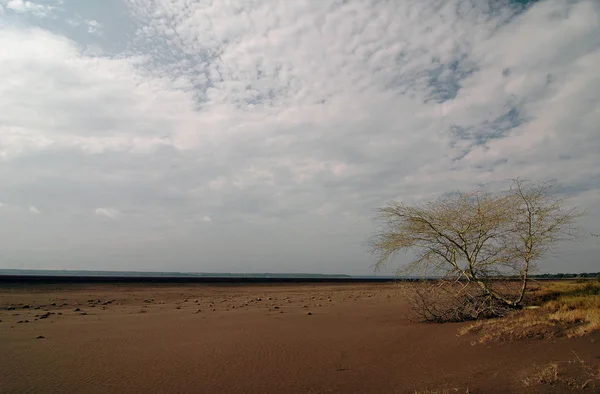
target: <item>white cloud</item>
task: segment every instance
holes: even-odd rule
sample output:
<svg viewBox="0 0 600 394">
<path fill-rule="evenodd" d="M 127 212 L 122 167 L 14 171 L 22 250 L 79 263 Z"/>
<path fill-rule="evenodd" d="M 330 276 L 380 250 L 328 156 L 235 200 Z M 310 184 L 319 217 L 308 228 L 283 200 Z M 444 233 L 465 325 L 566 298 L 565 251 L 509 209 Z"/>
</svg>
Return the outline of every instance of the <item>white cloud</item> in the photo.
<svg viewBox="0 0 600 394">
<path fill-rule="evenodd" d="M 41 212 L 36 208 L 37 207 L 32 205 L 32 206 L 29 207 L 29 212 L 33 214 L 38 214 Z"/>
<path fill-rule="evenodd" d="M 0 73 L 12 76 L 10 82 L 0 87 L 0 103 L 15 112 L 0 114 L 0 119 L 5 120 L 0 157 L 13 157 L 32 150 L 46 149 L 50 147 L 76 148 L 92 153 L 106 150 L 127 151 L 150 151 L 168 143 L 161 138 L 166 129 L 186 130 L 180 126 L 192 113 L 192 101 L 185 93 L 174 90 L 168 82 L 159 78 L 147 79 L 136 68 L 139 58 L 114 59 L 83 56 L 73 42 L 39 29 L 32 29 L 24 32 L 1 27 L 0 46 L 6 50 L 0 53 Z"/>
<path fill-rule="evenodd" d="M 22 14 L 27 14 L 38 17 L 47 17 L 53 9 L 54 7 L 47 5 L 39 4 L 35 2 L 23 0 L 3 0 L 4 5 L 7 10 Z M 0 4 L 0 8 L 3 6 Z"/>
<path fill-rule="evenodd" d="M 212 219 L 208 216 L 204 216 L 202 219 L 203 222 L 207 222 L 207 223 L 212 221 Z"/>
<path fill-rule="evenodd" d="M 98 216 L 104 217 L 115 220 L 116 219 L 120 216 L 120 211 L 114 208 L 107 207 L 105 208 L 97 208 L 94 210 L 94 214 Z"/>
<path fill-rule="evenodd" d="M 82 243 L 105 230 L 86 223 L 90 212 L 109 218 L 106 206 L 117 206 L 128 215 L 114 236 L 153 239 L 166 250 L 176 243 L 195 259 L 198 242 L 188 234 L 211 240 L 201 249 L 209 261 L 234 261 L 262 253 L 259 240 L 276 232 L 278 245 L 264 261 L 263 271 L 274 267 L 294 250 L 301 267 L 309 267 L 309 254 L 327 250 L 334 271 L 369 270 L 362 246 L 372 229 L 371 210 L 392 197 L 412 201 L 434 197 L 449 190 L 497 187 L 516 175 L 539 179 L 556 178 L 568 186 L 592 215 L 600 211 L 599 100 L 600 27 L 598 2 L 541 1 L 524 8 L 504 2 L 422 1 L 413 3 L 376 1 L 250 2 L 234 4 L 180 0 L 131 0 L 128 4 L 136 34 L 121 53 L 107 44 L 97 52 L 55 30 L 1 24 L 0 30 L 0 75 L 7 76 L 0 86 L 0 180 L 0 199 L 12 205 L 33 195 L 45 195 L 52 212 L 63 212 L 64 232 L 81 234 Z M 109 42 L 116 27 L 96 14 L 74 17 L 61 21 L 102 35 Z M 218 246 L 233 240 L 239 244 L 241 257 Z M 594 259 L 590 253 L 576 263 L 588 268 Z M 296 251 L 298 238 L 307 242 Z M 584 242 L 582 254 L 593 246 Z"/>
<path fill-rule="evenodd" d="M 95 20 L 86 20 L 87 30 L 90 34 L 101 34 L 102 24 L 101 24 Z"/>
<path fill-rule="evenodd" d="M 86 28 L 86 30 L 89 34 L 98 35 L 102 35 L 103 24 L 99 23 L 97 20 L 91 19 L 85 19 L 78 15 L 74 18 L 65 20 L 67 24 L 73 27 L 78 27 L 82 26 Z"/>
</svg>

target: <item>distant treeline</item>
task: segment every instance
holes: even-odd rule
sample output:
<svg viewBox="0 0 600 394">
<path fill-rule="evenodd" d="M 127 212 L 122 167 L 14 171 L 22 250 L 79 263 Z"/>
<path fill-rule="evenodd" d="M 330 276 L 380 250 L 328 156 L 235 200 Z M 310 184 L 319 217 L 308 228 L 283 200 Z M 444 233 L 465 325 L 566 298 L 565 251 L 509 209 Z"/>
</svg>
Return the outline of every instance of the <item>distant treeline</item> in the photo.
<svg viewBox="0 0 600 394">
<path fill-rule="evenodd" d="M 544 274 L 540 274 L 530 275 L 530 278 L 539 279 L 557 279 L 580 278 L 600 278 L 600 272 L 595 272 L 591 273 L 577 273 L 579 274 L 571 273 L 566 273 Z"/>
</svg>

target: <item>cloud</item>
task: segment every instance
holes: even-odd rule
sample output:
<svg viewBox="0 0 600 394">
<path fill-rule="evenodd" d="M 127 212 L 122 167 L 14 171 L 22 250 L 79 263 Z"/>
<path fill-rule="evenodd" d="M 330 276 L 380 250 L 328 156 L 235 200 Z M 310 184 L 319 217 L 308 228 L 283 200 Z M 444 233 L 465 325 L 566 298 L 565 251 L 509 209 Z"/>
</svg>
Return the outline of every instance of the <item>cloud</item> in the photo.
<svg viewBox="0 0 600 394">
<path fill-rule="evenodd" d="M 120 214 L 119 210 L 112 208 L 107 208 L 96 208 L 93 213 L 97 216 L 105 217 L 113 220 L 117 219 L 120 215 Z"/>
<path fill-rule="evenodd" d="M 103 24 L 102 24 L 97 21 L 93 19 L 89 20 L 90 19 L 85 19 L 78 15 L 75 18 L 66 20 L 66 23 L 70 26 L 74 27 L 78 27 L 82 26 L 86 28 L 86 30 L 89 34 L 98 35 L 102 35 Z"/>
<path fill-rule="evenodd" d="M 99 23 L 95 20 L 85 20 L 86 25 L 87 27 L 87 31 L 91 34 L 101 34 L 102 24 Z"/>
<path fill-rule="evenodd" d="M 36 207 L 36 206 L 31 205 L 33 206 L 29 206 L 29 212 L 33 214 L 39 214 L 40 212 Z"/>
<path fill-rule="evenodd" d="M 83 56 L 73 42 L 40 29 L 32 29 L 24 32 L 5 27 L 0 38 L 0 44 L 7 49 L 0 54 L 2 75 L 12 75 L 10 84 L 3 87 L 0 102 L 16 112 L 1 116 L 7 123 L 4 133 L 4 145 L 0 150 L 0 157 L 13 157 L 31 151 L 50 148 L 73 148 L 92 153 L 98 153 L 106 150 L 117 151 L 150 151 L 158 146 L 168 144 L 161 138 L 165 131 L 173 128 L 172 122 L 186 122 L 177 118 L 187 106 L 192 113 L 191 102 L 183 92 L 178 92 L 167 82 L 159 78 L 147 79 L 135 68 L 140 58 L 113 59 Z M 43 116 L 27 116 L 36 112 Z M 35 90 L 36 94 L 23 101 Z M 60 96 L 55 93 L 58 87 L 61 92 Z M 86 129 L 87 133 L 81 133 L 82 128 Z"/>
<path fill-rule="evenodd" d="M 14 207 L 34 196 L 44 196 L 45 213 L 33 230 L 14 213 L 0 224 L 17 230 L 4 243 L 26 247 L 26 239 L 41 248 L 65 247 L 74 260 L 109 241 L 132 266 L 158 270 L 175 247 L 178 251 L 178 270 L 195 270 L 200 255 L 204 270 L 245 270 L 245 262 L 260 271 L 323 271 L 368 273 L 370 257 L 364 253 L 364 239 L 373 231 L 372 210 L 387 200 L 421 201 L 450 191 L 500 187 L 516 175 L 537 179 L 557 178 L 593 216 L 598 214 L 600 183 L 599 91 L 600 31 L 598 2 L 541 1 L 524 6 L 517 2 L 423 1 L 412 4 L 391 1 L 247 2 L 236 4 L 174 0 L 130 0 L 125 18 L 111 19 L 88 9 L 57 11 L 56 24 L 8 23 L 0 25 L 0 75 L 7 76 L 0 88 L 0 182 L 0 199 Z M 582 242 L 574 269 L 588 270 L 594 264 L 594 243 Z M 110 206 L 128 215 L 105 234 L 106 225 L 89 214 L 110 218 Z M 46 219 L 48 227 L 61 223 L 61 233 L 46 239 L 41 231 Z M 117 43 L 111 31 L 134 31 L 125 44 Z M 94 47 L 89 46 L 89 28 L 100 34 Z M 551 262 L 549 270 L 565 269 Z M 64 31 L 78 31 L 66 38 Z"/>
<path fill-rule="evenodd" d="M 21 14 L 26 14 L 31 15 L 37 17 L 47 17 L 53 9 L 54 7 L 47 5 L 39 4 L 35 2 L 23 0 L 4 0 L 0 3 L 0 7 L 4 6 L 9 11 Z M 0 9 L 0 14 L 2 14 L 2 9 Z"/>
</svg>

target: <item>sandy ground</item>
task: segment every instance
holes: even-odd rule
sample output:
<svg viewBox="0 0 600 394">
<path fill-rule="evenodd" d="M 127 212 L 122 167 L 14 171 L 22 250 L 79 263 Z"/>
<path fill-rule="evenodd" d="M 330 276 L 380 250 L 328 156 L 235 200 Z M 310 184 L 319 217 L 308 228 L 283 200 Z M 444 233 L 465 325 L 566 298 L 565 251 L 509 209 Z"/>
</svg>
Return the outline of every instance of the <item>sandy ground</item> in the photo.
<svg viewBox="0 0 600 394">
<path fill-rule="evenodd" d="M 591 365 L 600 360 L 600 336 L 546 341 L 524 341 L 486 345 L 474 344 L 475 337 L 456 335 L 461 324 L 432 324 L 412 323 L 406 316 L 409 310 L 403 285 L 375 284 L 195 285 L 80 285 L 40 285 L 24 287 L 4 284 L 0 289 L 0 393 L 44 392 L 77 393 L 410 393 L 418 392 L 485 393 L 562 392 L 552 387 L 525 388 L 522 380 L 550 362 L 568 363 L 577 355 Z"/>
</svg>

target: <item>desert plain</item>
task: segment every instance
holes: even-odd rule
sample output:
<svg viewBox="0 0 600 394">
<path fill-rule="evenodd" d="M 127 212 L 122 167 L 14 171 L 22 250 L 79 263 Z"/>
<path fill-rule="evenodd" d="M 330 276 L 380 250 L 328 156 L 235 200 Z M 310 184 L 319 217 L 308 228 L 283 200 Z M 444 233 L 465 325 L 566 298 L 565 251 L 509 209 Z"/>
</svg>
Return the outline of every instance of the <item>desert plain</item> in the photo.
<svg viewBox="0 0 600 394">
<path fill-rule="evenodd" d="M 580 364 L 592 369 L 600 364 L 600 335 L 596 333 L 578 338 L 528 339 L 480 344 L 474 334 L 459 335 L 460 328 L 470 323 L 427 324 L 410 320 L 410 304 L 406 295 L 407 283 L 277 284 L 68 284 L 32 284 L 2 283 L 0 289 L 0 391 L 4 393 L 528 393 L 593 392 L 593 386 L 545 384 L 543 376 L 549 365 L 558 366 L 563 382 L 568 382 L 571 374 L 576 381 Z"/>
</svg>

